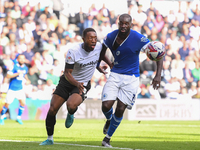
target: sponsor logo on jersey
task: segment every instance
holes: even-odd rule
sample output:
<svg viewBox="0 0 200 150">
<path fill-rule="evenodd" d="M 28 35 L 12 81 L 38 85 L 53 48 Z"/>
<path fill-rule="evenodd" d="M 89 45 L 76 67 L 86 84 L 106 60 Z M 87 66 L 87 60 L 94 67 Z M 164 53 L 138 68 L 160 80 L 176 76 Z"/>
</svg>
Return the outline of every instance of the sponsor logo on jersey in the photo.
<svg viewBox="0 0 200 150">
<path fill-rule="evenodd" d="M 80 64 L 80 68 L 90 65 L 96 65 L 98 61 L 97 59 L 96 61 L 92 61 L 88 63 L 84 64 L 82 63 Z"/>
<path fill-rule="evenodd" d="M 146 37 L 142 37 L 141 40 L 141 42 L 147 42 L 148 40 L 148 38 Z"/>
<path fill-rule="evenodd" d="M 72 59 L 71 58 L 69 55 L 66 59 L 66 62 L 68 62 Z"/>
</svg>

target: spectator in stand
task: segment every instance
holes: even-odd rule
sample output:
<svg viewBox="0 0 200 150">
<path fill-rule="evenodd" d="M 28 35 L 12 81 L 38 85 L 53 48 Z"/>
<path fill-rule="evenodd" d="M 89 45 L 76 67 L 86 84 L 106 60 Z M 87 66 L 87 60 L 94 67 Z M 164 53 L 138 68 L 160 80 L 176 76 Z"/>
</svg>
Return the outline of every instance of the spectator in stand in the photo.
<svg viewBox="0 0 200 150">
<path fill-rule="evenodd" d="M 140 65 L 140 69 L 141 73 L 145 75 L 145 76 L 150 78 L 154 77 L 154 76 L 156 72 L 156 62 L 155 61 L 151 61 L 147 56 L 147 59 L 143 61 Z"/>
<path fill-rule="evenodd" d="M 53 28 L 51 30 L 55 31 L 56 27 L 57 29 L 58 23 L 58 19 L 55 13 L 52 13 L 50 16 L 49 21 L 48 19 L 48 23 L 49 23 L 51 28 Z"/>
<path fill-rule="evenodd" d="M 25 57 L 25 63 L 29 68 L 31 65 L 32 59 L 34 55 L 34 52 L 32 51 L 32 47 L 31 43 L 27 43 L 26 46 L 27 44 L 27 50 L 26 51 L 22 53 Z"/>
<path fill-rule="evenodd" d="M 98 13 L 99 13 L 97 9 L 96 8 L 95 4 L 93 3 L 89 9 L 89 14 L 95 18 L 97 18 Z"/>
<path fill-rule="evenodd" d="M 184 63 L 181 59 L 180 61 L 180 55 L 178 54 L 174 57 L 176 58 L 172 60 L 171 67 L 171 75 L 172 77 L 176 77 L 178 79 L 182 79 L 183 77 L 183 73 Z"/>
<path fill-rule="evenodd" d="M 173 31 L 168 39 L 167 39 L 166 43 L 168 46 L 169 47 L 166 53 L 166 54 L 172 58 L 173 59 L 176 57 L 174 56 L 178 54 L 179 46 L 178 42 L 179 44 L 178 38 L 175 30 L 174 33 Z"/>
<path fill-rule="evenodd" d="M 149 99 L 151 97 L 147 89 L 146 90 L 146 86 L 143 84 L 141 84 L 140 89 L 141 91 L 140 92 L 137 96 L 138 99 L 144 98 L 145 100 L 146 98 Z"/>
<path fill-rule="evenodd" d="M 169 83 L 166 83 L 164 88 L 165 88 L 167 98 L 172 99 L 177 99 L 180 91 L 180 84 L 177 80 L 177 78 L 173 77 L 175 78 L 171 78 L 169 81 Z"/>
<path fill-rule="evenodd" d="M 103 17 L 107 17 L 110 18 L 110 10 L 107 8 L 105 3 L 103 3 L 103 5 L 101 9 L 98 11 L 102 12 L 103 16 Z"/>
<path fill-rule="evenodd" d="M 159 89 L 157 90 L 154 89 L 152 85 L 148 84 L 147 87 L 148 92 L 150 95 L 151 100 L 152 99 L 159 100 L 161 99 L 161 94 L 159 93 Z"/>
<path fill-rule="evenodd" d="M 29 14 L 33 9 L 30 5 L 30 3 L 28 1 L 27 3 L 22 9 L 22 13 L 27 17 Z"/>
<path fill-rule="evenodd" d="M 136 22 L 136 23 L 141 30 L 142 25 L 143 25 L 147 18 L 147 15 L 143 12 L 142 7 L 143 9 L 142 5 L 139 5 L 138 8 L 138 10 L 136 14 L 135 13 L 135 17 L 134 15 L 133 18 Z"/>
<path fill-rule="evenodd" d="M 196 7 L 193 18 L 192 18 L 191 22 L 194 24 L 195 21 L 198 21 L 200 24 L 200 11 L 198 7 L 198 5 L 196 5 Z"/>
<path fill-rule="evenodd" d="M 64 5 L 62 2 L 62 0 L 52 0 L 53 4 L 53 13 L 55 13 L 59 21 L 60 17 L 60 10 L 61 12 L 64 8 L 63 4 Z"/>
<path fill-rule="evenodd" d="M 189 30 L 190 32 L 190 36 L 192 36 L 195 40 L 199 40 L 200 32 L 200 25 L 199 27 L 200 23 L 198 20 L 194 20 L 194 23 L 190 26 Z"/>
<path fill-rule="evenodd" d="M 166 83 L 168 83 L 171 78 L 171 75 L 170 68 L 171 70 L 170 66 L 170 62 L 166 61 L 164 61 L 163 64 L 163 73 L 162 71 L 163 76 L 162 74 L 163 78 L 162 80 Z"/>
<path fill-rule="evenodd" d="M 189 30 L 187 26 L 183 25 L 182 30 L 182 36 L 184 36 L 186 40 L 189 40 L 190 39 Z"/>
<path fill-rule="evenodd" d="M 7 1 L 4 1 L 4 13 L 7 14 L 10 9 L 9 6 L 9 1 L 5 0 Z"/>
<path fill-rule="evenodd" d="M 32 31 L 28 30 L 26 24 L 27 23 L 23 23 L 22 28 L 19 29 L 19 35 L 20 39 L 24 39 L 25 41 L 25 43 L 30 43 L 31 41 L 32 39 L 33 41 L 33 36 Z"/>
<path fill-rule="evenodd" d="M 76 24 L 79 28 L 79 35 L 82 35 L 82 33 L 84 29 L 84 22 L 87 17 L 87 15 L 82 11 L 82 7 L 80 7 L 80 11 L 78 13 L 77 12 L 75 16 L 76 20 Z"/>
<path fill-rule="evenodd" d="M 160 32 L 164 26 L 164 24 L 165 24 L 162 16 L 161 15 L 157 15 L 156 18 L 156 20 L 154 22 L 156 29 L 157 27 L 158 32 Z"/>
<path fill-rule="evenodd" d="M 101 26 L 98 25 L 98 20 L 96 19 L 93 20 L 92 28 L 95 29 L 96 33 L 97 33 L 98 37 L 97 36 L 98 41 L 102 41 L 104 37 L 104 36 L 102 32 Z"/>
<path fill-rule="evenodd" d="M 176 20 L 176 17 L 174 13 L 174 10 L 170 10 L 168 15 L 167 15 L 169 23 L 173 24 L 172 23 Z"/>
<path fill-rule="evenodd" d="M 198 99 L 200 99 L 200 87 L 198 87 L 197 90 L 197 94 L 194 95 L 193 98 Z"/>
<path fill-rule="evenodd" d="M 64 66 L 62 65 L 60 65 L 64 62 L 60 63 L 60 60 L 56 60 L 55 58 L 54 63 L 52 67 L 53 71 L 53 75 L 58 76 L 56 77 L 60 77 L 62 74 L 64 70 Z"/>
<path fill-rule="evenodd" d="M 12 19 L 17 19 L 21 17 L 21 11 L 19 6 L 14 6 L 14 10 L 11 10 L 11 15 Z"/>
<path fill-rule="evenodd" d="M 14 22 L 12 22 L 11 29 L 9 30 L 9 34 L 13 33 L 14 35 L 15 33 L 16 42 L 19 43 L 19 31 L 17 27 L 17 24 Z"/>
<path fill-rule="evenodd" d="M 27 76 L 33 86 L 37 86 L 38 84 L 39 77 L 37 73 L 38 72 L 34 72 L 37 70 L 33 67 L 29 68 Z"/>
<path fill-rule="evenodd" d="M 187 61 L 185 61 L 185 67 L 183 69 L 183 78 L 187 84 L 191 84 L 192 83 L 194 78 L 193 79 L 192 71 L 189 67 L 189 62 Z"/>
<path fill-rule="evenodd" d="M 183 88 L 180 90 L 180 94 L 179 94 L 177 99 L 180 100 L 191 100 L 192 97 L 191 96 L 188 92 L 187 88 Z"/>
<path fill-rule="evenodd" d="M 156 18 L 156 14 L 157 10 L 154 6 L 153 3 L 153 1 L 150 2 L 150 7 L 147 9 L 146 14 L 148 15 L 151 10 L 154 14 L 155 19 Z"/>
<path fill-rule="evenodd" d="M 18 29 L 23 27 L 21 26 L 28 21 L 28 20 L 23 13 L 22 13 L 19 19 L 18 17 L 16 20 L 17 27 Z"/>
<path fill-rule="evenodd" d="M 49 10 L 49 6 L 46 6 L 44 10 L 45 11 L 41 11 L 43 12 L 41 13 L 46 15 L 46 18 L 50 18 L 51 16 Z"/>
<path fill-rule="evenodd" d="M 194 78 L 194 82 L 196 82 L 200 80 L 200 66 L 199 61 L 196 61 L 195 63 L 195 67 L 192 71 L 192 74 Z"/>
<path fill-rule="evenodd" d="M 144 32 L 148 35 L 146 36 L 149 36 L 151 35 L 151 31 L 154 26 L 154 23 L 155 19 L 153 11 L 149 11 L 148 16 L 147 14 L 147 19 L 144 23 L 143 28 Z"/>
<path fill-rule="evenodd" d="M 39 18 L 42 13 L 40 1 L 37 5 L 37 6 L 36 15 L 35 13 L 37 20 Z"/>
<path fill-rule="evenodd" d="M 192 88 L 189 88 L 188 92 L 190 95 L 192 97 L 197 94 L 197 83 L 196 82 L 192 82 L 191 87 Z"/>
<path fill-rule="evenodd" d="M 117 17 L 115 14 L 115 11 L 113 10 L 109 12 L 111 13 L 110 14 L 109 21 L 111 25 L 111 26 L 116 23 Z"/>
</svg>

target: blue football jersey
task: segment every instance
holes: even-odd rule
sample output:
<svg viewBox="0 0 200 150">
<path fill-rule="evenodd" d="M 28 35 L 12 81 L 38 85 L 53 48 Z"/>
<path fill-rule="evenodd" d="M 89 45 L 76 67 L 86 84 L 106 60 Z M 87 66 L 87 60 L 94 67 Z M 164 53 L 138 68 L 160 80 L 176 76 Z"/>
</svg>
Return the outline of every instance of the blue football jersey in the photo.
<svg viewBox="0 0 200 150">
<path fill-rule="evenodd" d="M 18 63 L 16 65 L 15 63 L 13 69 L 8 72 L 8 74 L 12 74 L 16 73 L 20 71 L 24 71 L 22 72 L 24 73 L 16 77 L 10 79 L 9 89 L 15 91 L 21 90 L 23 87 L 23 82 L 25 74 L 27 74 L 28 70 L 27 66 L 25 65 L 20 66 Z"/>
<path fill-rule="evenodd" d="M 139 70 L 139 54 L 141 50 L 144 50 L 146 44 L 150 42 L 149 41 L 148 38 L 136 31 L 132 30 L 131 30 L 129 35 L 120 45 L 115 51 L 113 48 L 113 46 L 117 36 L 118 32 L 118 30 L 116 30 L 112 32 L 106 35 L 108 36 L 104 38 L 104 43 L 111 51 L 113 55 L 114 59 L 114 65 L 111 71 L 116 73 L 129 75 L 133 75 L 133 74 L 137 77 L 141 76 L 140 75 Z"/>
</svg>

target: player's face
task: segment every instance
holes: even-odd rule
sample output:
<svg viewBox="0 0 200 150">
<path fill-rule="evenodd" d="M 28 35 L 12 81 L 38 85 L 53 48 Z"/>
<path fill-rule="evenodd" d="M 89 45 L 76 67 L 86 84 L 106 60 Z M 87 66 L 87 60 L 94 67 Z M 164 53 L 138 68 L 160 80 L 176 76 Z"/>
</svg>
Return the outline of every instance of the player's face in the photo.
<svg viewBox="0 0 200 150">
<path fill-rule="evenodd" d="M 121 18 L 120 19 L 118 24 L 119 30 L 119 31 L 121 34 L 125 34 L 129 33 L 131 26 L 131 21 L 129 17 L 123 17 Z"/>
<path fill-rule="evenodd" d="M 89 33 L 88 31 L 85 38 L 83 38 L 83 39 L 86 50 L 92 51 L 92 49 L 93 51 L 95 47 L 97 42 L 97 36 L 95 32 L 91 31 Z"/>
<path fill-rule="evenodd" d="M 21 65 L 23 65 L 25 62 L 25 56 L 23 55 L 19 55 L 17 61 L 18 59 L 18 63 Z"/>
</svg>

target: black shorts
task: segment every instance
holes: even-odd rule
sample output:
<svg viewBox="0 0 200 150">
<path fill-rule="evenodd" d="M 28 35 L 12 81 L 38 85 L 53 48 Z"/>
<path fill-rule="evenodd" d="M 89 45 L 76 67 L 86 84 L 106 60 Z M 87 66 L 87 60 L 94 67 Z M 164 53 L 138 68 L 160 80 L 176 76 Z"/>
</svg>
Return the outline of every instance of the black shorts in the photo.
<svg viewBox="0 0 200 150">
<path fill-rule="evenodd" d="M 78 87 L 75 86 L 70 83 L 65 79 L 64 75 L 63 74 L 60 78 L 59 83 L 56 88 L 53 94 L 56 94 L 63 98 L 67 101 L 67 100 L 71 94 L 72 95 L 74 93 L 78 93 L 79 95 L 79 91 Z M 82 97 L 83 102 L 86 98 L 87 98 L 86 93 L 90 90 L 91 86 L 90 80 L 87 85 L 88 86 L 84 86 L 86 90 L 86 92 L 81 95 Z"/>
</svg>

